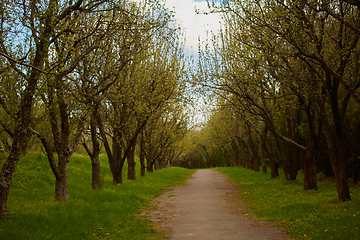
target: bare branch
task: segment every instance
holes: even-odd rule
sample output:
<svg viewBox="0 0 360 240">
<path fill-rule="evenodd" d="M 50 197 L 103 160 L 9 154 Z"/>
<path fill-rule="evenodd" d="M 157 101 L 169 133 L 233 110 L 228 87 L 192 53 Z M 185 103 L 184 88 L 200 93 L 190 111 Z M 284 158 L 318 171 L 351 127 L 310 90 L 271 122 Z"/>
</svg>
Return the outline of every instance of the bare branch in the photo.
<svg viewBox="0 0 360 240">
<path fill-rule="evenodd" d="M 3 52 L 0 51 L 0 55 L 1 55 L 6 58 L 12 62 L 28 67 L 32 68 L 42 73 L 46 74 L 50 74 L 50 73 L 43 70 L 30 64 L 24 63 L 17 60 L 9 56 Z"/>
</svg>

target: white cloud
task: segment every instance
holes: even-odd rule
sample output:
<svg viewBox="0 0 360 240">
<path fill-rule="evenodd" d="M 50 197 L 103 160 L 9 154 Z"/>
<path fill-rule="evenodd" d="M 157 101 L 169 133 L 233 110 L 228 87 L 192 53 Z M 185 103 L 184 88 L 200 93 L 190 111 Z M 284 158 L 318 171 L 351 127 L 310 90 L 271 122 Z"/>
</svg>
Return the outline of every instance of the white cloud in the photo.
<svg viewBox="0 0 360 240">
<path fill-rule="evenodd" d="M 187 56 L 192 55 L 196 61 L 198 54 L 199 36 L 202 42 L 210 36 L 211 38 L 211 32 L 217 34 L 220 28 L 220 23 L 221 19 L 220 14 L 196 14 L 196 8 L 201 12 L 209 12 L 207 1 L 196 2 L 193 0 L 159 0 L 164 2 L 165 7 L 175 12 L 175 19 L 180 26 L 180 27 L 184 29 L 186 36 L 185 49 L 185 53 Z M 190 104 L 187 109 L 190 116 L 191 127 L 199 127 L 209 119 L 211 112 L 214 107 L 213 103 L 209 103 L 204 99 L 207 97 L 193 96 L 193 104 Z M 141 2 L 145 0 L 134 0 L 133 1 Z"/>
<path fill-rule="evenodd" d="M 185 30 L 186 38 L 185 47 L 189 54 L 191 54 L 191 50 L 196 55 L 198 47 L 198 42 L 199 36 L 202 41 L 208 38 L 208 33 L 212 32 L 217 34 L 220 28 L 220 23 L 221 19 L 220 14 L 197 14 L 195 9 L 197 9 L 201 12 L 209 12 L 208 5 L 206 1 L 196 2 L 193 0 L 166 0 L 165 5 L 168 9 L 175 11 L 175 18 L 181 27 Z"/>
<path fill-rule="evenodd" d="M 175 12 L 175 19 L 180 26 L 185 32 L 186 38 L 185 46 L 187 54 L 191 54 L 191 50 L 195 54 L 197 54 L 199 40 L 199 36 L 202 42 L 209 37 L 213 33 L 217 34 L 220 28 L 220 24 L 221 18 L 219 13 L 203 14 L 197 14 L 195 9 L 199 10 L 200 13 L 206 12 L 209 13 L 208 4 L 206 0 L 201 1 L 197 0 L 196 2 L 193 0 L 158 0 L 163 3 L 166 8 Z M 147 0 L 132 0 L 136 2 L 142 3 Z"/>
<path fill-rule="evenodd" d="M 197 14 L 196 12 L 202 13 L 210 11 L 208 7 L 207 1 L 196 2 L 193 0 L 166 0 L 165 7 L 175 12 L 175 19 L 180 26 L 180 27 L 184 29 L 186 39 L 184 52 L 188 56 L 193 56 L 195 61 L 198 59 L 198 52 L 199 36 L 201 41 L 202 42 L 213 34 L 219 34 L 221 17 L 219 13 L 215 14 Z M 209 119 L 213 105 L 206 102 L 204 97 L 194 96 L 194 105 L 188 106 L 190 117 L 191 127 L 195 127 L 199 128 L 203 124 Z"/>
</svg>

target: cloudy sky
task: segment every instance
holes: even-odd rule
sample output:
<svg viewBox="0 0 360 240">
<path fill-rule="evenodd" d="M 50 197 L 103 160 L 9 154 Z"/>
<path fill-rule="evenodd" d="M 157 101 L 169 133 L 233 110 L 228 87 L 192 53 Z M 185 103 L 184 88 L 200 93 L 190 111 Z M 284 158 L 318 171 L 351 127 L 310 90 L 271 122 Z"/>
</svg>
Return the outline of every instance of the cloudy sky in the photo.
<svg viewBox="0 0 360 240">
<path fill-rule="evenodd" d="M 221 18 L 219 14 L 198 14 L 195 12 L 209 12 L 208 4 L 206 0 L 166 0 L 165 5 L 167 8 L 175 12 L 175 18 L 177 22 L 184 30 L 186 35 L 185 50 L 185 55 L 192 55 L 196 59 L 197 57 L 199 38 L 203 41 L 208 37 L 208 32 L 217 33 L 220 27 Z M 195 105 L 189 106 L 189 109 L 192 114 L 191 118 L 192 126 L 205 122 L 209 115 L 211 109 L 203 97 L 197 97 L 195 101 Z"/>
<path fill-rule="evenodd" d="M 209 12 L 207 1 L 201 0 L 166 0 L 165 6 L 169 9 L 175 11 L 175 18 L 179 25 L 185 30 L 186 36 L 186 41 L 185 45 L 187 54 L 191 54 L 192 51 L 195 55 L 197 53 L 199 37 L 204 41 L 207 37 L 207 31 L 213 31 L 217 32 L 220 26 L 219 22 L 221 19 L 219 14 L 197 14 L 195 9 L 197 9 L 201 12 Z"/>
</svg>

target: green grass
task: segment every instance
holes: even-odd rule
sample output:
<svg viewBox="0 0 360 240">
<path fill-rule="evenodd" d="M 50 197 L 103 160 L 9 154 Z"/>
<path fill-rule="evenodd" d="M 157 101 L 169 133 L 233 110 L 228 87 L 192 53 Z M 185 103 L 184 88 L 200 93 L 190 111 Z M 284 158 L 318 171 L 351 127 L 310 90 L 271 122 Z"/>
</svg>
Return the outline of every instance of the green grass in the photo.
<svg viewBox="0 0 360 240">
<path fill-rule="evenodd" d="M 237 167 L 233 168 L 217 168 L 215 169 L 226 174 L 244 191 L 240 191 L 240 199 L 248 204 L 253 209 L 251 214 L 265 220 L 276 221 L 292 238 L 301 239 L 319 239 L 317 240 L 332 239 L 356 240 L 360 239 L 360 186 L 351 186 L 351 195 L 352 201 L 343 202 L 339 202 L 337 195 L 336 184 L 333 180 L 318 175 L 318 191 L 304 191 L 302 183 L 302 173 L 300 172 L 297 180 L 289 182 L 285 180 L 282 171 L 280 177 L 275 179 L 271 179 L 269 174 L 265 174 L 242 168 Z"/>
<path fill-rule="evenodd" d="M 75 154 L 70 160 L 68 177 L 69 193 L 69 202 L 54 202 L 55 190 L 55 177 L 51 171 L 46 157 L 39 153 L 30 153 L 20 160 L 14 174 L 8 201 L 8 220 L 0 222 L 0 239 L 8 240 L 43 239 L 60 240 L 77 239 L 159 239 L 165 236 L 154 229 L 151 221 L 136 216 L 149 206 L 149 201 L 160 194 L 167 187 L 182 184 L 185 180 L 187 175 L 191 175 L 194 171 L 181 168 L 171 168 L 158 170 L 153 173 L 147 173 L 145 177 L 140 177 L 138 172 L 137 180 L 131 181 L 126 179 L 126 167 L 124 167 L 123 185 L 112 185 L 112 177 L 105 156 L 101 157 L 103 188 L 99 190 L 91 190 L 91 167 L 90 160 L 86 155 Z"/>
</svg>

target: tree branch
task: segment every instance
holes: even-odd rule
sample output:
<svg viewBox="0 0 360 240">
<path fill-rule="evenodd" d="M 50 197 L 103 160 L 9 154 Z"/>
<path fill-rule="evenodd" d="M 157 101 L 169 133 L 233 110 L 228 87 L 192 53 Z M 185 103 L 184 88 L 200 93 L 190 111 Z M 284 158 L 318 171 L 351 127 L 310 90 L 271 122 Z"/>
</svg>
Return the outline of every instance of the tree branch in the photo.
<svg viewBox="0 0 360 240">
<path fill-rule="evenodd" d="M 45 74 L 49 74 L 49 72 L 47 72 L 41 69 L 30 64 L 24 63 L 17 60 L 11 57 L 4 53 L 5 52 L 0 51 L 0 55 L 1 55 L 6 58 L 12 62 L 28 67 L 30 67 L 40 72 Z"/>
</svg>

